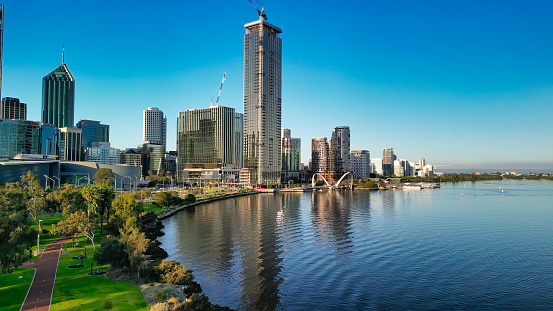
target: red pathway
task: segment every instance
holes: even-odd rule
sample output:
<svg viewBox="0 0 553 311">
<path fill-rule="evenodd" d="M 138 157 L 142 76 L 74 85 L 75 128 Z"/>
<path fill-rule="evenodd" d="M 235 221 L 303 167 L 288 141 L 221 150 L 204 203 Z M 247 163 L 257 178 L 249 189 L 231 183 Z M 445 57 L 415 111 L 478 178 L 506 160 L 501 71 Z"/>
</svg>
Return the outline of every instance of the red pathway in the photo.
<svg viewBox="0 0 553 311">
<path fill-rule="evenodd" d="M 34 277 L 26 298 L 20 310 L 42 310 L 47 311 L 50 307 L 51 299 L 53 292 L 59 258 L 61 247 L 72 239 L 68 237 L 62 237 L 51 243 L 46 247 L 41 257 L 33 262 L 22 266 L 26 268 L 34 268 L 36 269 Z"/>
</svg>

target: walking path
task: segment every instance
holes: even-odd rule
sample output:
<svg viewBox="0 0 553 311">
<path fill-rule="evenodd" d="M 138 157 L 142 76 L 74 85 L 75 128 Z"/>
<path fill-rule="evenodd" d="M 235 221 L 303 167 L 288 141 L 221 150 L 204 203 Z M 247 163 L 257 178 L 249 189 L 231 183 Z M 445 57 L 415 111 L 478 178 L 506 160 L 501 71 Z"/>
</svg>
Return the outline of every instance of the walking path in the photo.
<svg viewBox="0 0 553 311">
<path fill-rule="evenodd" d="M 72 239 L 68 237 L 62 237 L 51 243 L 45 248 L 41 257 L 33 262 L 22 266 L 26 268 L 35 268 L 35 274 L 26 298 L 20 310 L 42 310 L 46 311 L 50 309 L 51 300 L 53 292 L 60 252 L 61 247 L 66 243 Z"/>
</svg>

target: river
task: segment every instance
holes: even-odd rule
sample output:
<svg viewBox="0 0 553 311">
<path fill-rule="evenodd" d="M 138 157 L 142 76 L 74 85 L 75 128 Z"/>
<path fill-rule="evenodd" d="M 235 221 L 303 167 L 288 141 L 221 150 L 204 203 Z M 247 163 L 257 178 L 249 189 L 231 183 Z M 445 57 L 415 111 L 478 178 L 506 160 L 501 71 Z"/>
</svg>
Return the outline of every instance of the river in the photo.
<svg viewBox="0 0 553 311">
<path fill-rule="evenodd" d="M 164 221 L 166 234 L 160 240 L 170 259 L 174 259 L 193 271 L 197 281 L 213 303 L 241 310 L 433 310 L 550 310 L 553 306 L 553 181 L 505 181 L 444 183 L 441 189 L 372 191 L 354 191 L 344 190 L 302 193 L 258 194 L 209 203 L 179 213 Z"/>
</svg>

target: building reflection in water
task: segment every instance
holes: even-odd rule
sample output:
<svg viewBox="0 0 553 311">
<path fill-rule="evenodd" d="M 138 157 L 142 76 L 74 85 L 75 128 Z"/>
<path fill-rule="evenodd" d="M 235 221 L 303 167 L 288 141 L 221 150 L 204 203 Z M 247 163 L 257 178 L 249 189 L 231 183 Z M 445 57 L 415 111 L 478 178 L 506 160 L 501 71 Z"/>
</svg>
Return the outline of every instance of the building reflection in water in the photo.
<svg viewBox="0 0 553 311">
<path fill-rule="evenodd" d="M 338 190 L 334 191 L 327 191 L 319 192 L 315 191 L 312 193 L 311 208 L 311 218 L 317 239 L 321 245 L 333 247 L 340 254 L 344 255 L 352 252 L 348 249 L 353 246 L 352 237 L 352 231 L 350 215 L 350 206 L 352 199 L 351 191 L 345 191 Z M 330 232 L 332 236 L 327 235 Z"/>
</svg>

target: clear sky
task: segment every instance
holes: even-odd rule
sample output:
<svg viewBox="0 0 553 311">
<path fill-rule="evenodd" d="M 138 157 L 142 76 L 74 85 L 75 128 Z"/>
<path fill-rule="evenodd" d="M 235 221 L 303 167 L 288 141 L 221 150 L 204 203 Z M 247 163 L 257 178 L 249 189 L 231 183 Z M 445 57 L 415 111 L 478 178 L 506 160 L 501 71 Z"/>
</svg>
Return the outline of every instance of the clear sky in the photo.
<svg viewBox="0 0 553 311">
<path fill-rule="evenodd" d="M 393 148 L 398 157 L 414 161 L 423 156 L 430 163 L 450 168 L 553 168 L 553 1 L 319 1 L 261 1 L 266 7 L 268 21 L 282 29 L 283 53 L 282 126 L 292 130 L 292 136 L 302 138 L 302 161 L 307 162 L 313 137 L 330 137 L 334 127 L 345 125 L 351 127 L 351 149 L 368 149 L 373 157 L 382 157 L 382 148 Z M 117 148 L 136 147 L 142 141 L 142 110 L 157 106 L 168 116 L 168 150 L 176 150 L 176 120 L 179 111 L 209 107 L 211 97 L 216 96 L 223 73 L 228 73 L 219 104 L 243 110 L 243 25 L 258 18 L 256 11 L 246 0 L 218 1 L 138 1 L 4 0 L 4 54 L 2 96 L 17 97 L 28 104 L 28 120 L 40 120 L 42 78 L 61 63 L 61 50 L 65 45 L 65 61 L 76 80 L 75 122 L 81 119 L 99 120 L 111 126 L 111 144 Z"/>
</svg>

